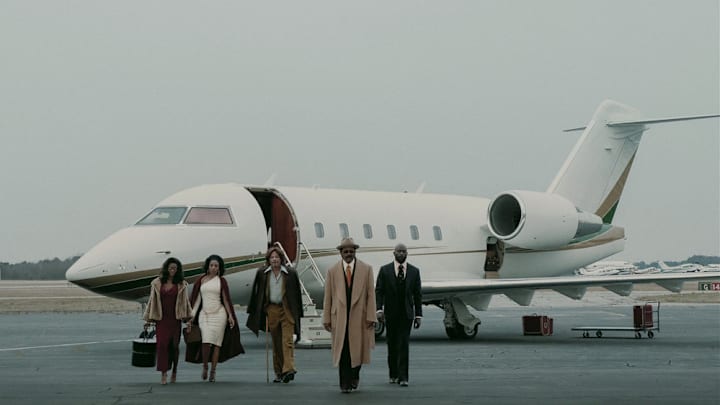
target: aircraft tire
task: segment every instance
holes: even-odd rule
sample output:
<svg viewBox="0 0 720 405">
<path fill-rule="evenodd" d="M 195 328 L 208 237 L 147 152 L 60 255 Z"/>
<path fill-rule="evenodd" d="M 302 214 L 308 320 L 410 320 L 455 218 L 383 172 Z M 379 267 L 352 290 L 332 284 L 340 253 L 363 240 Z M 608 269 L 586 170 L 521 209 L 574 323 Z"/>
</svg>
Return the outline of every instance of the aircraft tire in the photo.
<svg viewBox="0 0 720 405">
<path fill-rule="evenodd" d="M 474 338 L 477 334 L 478 328 L 478 324 L 471 328 L 458 324 L 456 327 L 450 328 L 446 328 L 446 333 L 448 337 L 452 340 L 469 340 Z"/>
<path fill-rule="evenodd" d="M 456 340 L 459 338 L 456 333 L 456 329 L 454 328 L 449 328 L 447 327 L 445 328 L 446 334 L 450 340 Z"/>
</svg>

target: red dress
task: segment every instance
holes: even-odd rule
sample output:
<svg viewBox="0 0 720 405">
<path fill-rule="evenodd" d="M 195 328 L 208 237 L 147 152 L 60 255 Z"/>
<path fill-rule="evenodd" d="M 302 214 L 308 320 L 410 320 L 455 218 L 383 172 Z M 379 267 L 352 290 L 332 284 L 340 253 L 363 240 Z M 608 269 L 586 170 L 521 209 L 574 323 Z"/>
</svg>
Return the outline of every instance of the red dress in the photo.
<svg viewBox="0 0 720 405">
<path fill-rule="evenodd" d="M 181 330 L 181 321 L 177 319 L 175 311 L 178 292 L 178 285 L 173 283 L 171 287 L 162 285 L 160 289 L 160 294 L 162 309 L 162 319 L 156 323 L 157 361 L 157 370 L 164 372 L 170 370 L 177 357 Z"/>
</svg>

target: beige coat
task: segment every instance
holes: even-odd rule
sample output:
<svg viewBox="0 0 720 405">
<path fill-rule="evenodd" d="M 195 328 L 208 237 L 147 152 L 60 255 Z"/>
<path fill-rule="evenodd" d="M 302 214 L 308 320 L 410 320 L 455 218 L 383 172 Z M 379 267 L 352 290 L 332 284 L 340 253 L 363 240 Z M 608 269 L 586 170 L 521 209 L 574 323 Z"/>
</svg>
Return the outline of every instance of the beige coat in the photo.
<svg viewBox="0 0 720 405">
<path fill-rule="evenodd" d="M 338 367 L 345 337 L 346 323 L 348 327 L 348 340 L 352 367 L 370 363 L 371 351 L 374 347 L 375 342 L 374 327 L 367 328 L 367 322 L 377 322 L 373 271 L 371 266 L 361 261 L 356 258 L 352 290 L 349 321 L 347 317 L 347 305 L 344 269 L 344 262 L 340 261 L 328 270 L 325 288 L 323 312 L 323 324 L 331 324 L 333 366 Z"/>
<path fill-rule="evenodd" d="M 151 282 L 151 291 L 148 302 L 143 317 L 145 321 L 158 321 L 162 319 L 162 308 L 160 292 L 161 285 L 162 285 L 160 276 Z M 188 284 L 186 281 L 182 281 L 178 286 L 178 292 L 175 310 L 176 319 L 185 321 L 191 318 L 192 307 L 191 309 L 188 294 Z"/>
</svg>

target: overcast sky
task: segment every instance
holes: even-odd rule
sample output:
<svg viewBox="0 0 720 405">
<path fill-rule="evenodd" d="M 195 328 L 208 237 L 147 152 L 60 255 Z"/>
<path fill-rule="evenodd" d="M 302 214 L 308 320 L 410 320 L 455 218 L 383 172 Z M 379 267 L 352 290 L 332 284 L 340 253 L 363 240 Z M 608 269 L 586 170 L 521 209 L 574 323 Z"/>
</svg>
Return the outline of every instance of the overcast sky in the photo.
<svg viewBox="0 0 720 405">
<path fill-rule="evenodd" d="M 648 117 L 718 113 L 720 109 L 720 14 L 717 0 L 663 1 L 356 1 L 120 1 L 114 2 L 1 0 L 0 13 L 0 261 L 13 262 L 79 255 L 113 232 L 136 221 L 160 200 L 181 189 L 205 183 L 262 183 L 276 172 L 278 185 L 338 187 L 390 191 L 413 190 L 426 181 L 425 192 L 491 196 L 508 189 L 546 190 L 580 133 L 561 133 L 562 129 L 585 125 L 602 99 L 611 98 L 639 109 Z M 720 255 L 720 119 L 655 125 L 644 136 L 614 222 L 626 228 L 626 250 L 614 258 L 634 260 L 680 260 L 694 254 Z"/>
</svg>

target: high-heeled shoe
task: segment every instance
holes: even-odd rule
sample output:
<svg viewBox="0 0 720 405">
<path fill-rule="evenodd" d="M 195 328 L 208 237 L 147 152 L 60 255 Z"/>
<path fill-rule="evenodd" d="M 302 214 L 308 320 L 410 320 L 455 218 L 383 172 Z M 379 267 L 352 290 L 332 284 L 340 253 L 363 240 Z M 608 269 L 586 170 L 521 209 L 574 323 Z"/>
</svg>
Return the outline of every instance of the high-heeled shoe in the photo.
<svg viewBox="0 0 720 405">
<path fill-rule="evenodd" d="M 215 382 L 216 370 L 214 369 L 213 368 L 210 372 L 209 382 Z"/>
<path fill-rule="evenodd" d="M 161 378 L 161 385 L 166 385 L 167 383 L 167 375 L 166 373 L 162 373 Z"/>
<path fill-rule="evenodd" d="M 205 364 L 203 367 L 202 374 L 202 380 L 207 380 L 208 376 L 208 368 Z"/>
<path fill-rule="evenodd" d="M 176 380 L 177 376 L 176 372 L 174 372 L 171 374 L 170 383 L 172 383 L 172 384 L 176 383 Z"/>
</svg>

